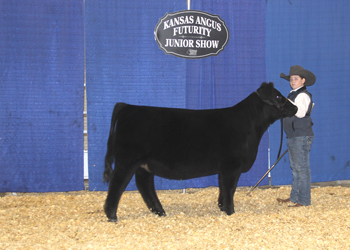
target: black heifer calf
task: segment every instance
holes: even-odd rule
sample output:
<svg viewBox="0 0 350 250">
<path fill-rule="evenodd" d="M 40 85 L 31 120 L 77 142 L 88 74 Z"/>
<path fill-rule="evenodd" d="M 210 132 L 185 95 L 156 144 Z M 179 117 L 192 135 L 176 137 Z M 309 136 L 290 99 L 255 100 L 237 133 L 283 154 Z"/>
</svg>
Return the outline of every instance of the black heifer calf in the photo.
<svg viewBox="0 0 350 250">
<path fill-rule="evenodd" d="M 110 131 L 105 159 L 104 182 L 110 182 L 104 209 L 109 221 L 117 221 L 116 213 L 121 196 L 134 174 L 137 187 L 149 209 L 160 216 L 164 217 L 165 213 L 155 191 L 154 180 L 155 175 L 169 179 L 187 179 L 218 174 L 220 191 L 218 203 L 220 209 L 230 215 L 234 212 L 233 198 L 240 175 L 250 170 L 256 158 L 260 141 L 264 133 L 270 125 L 278 119 L 293 116 L 298 109 L 274 88 L 273 83 L 263 83 L 258 90 L 236 105 L 228 108 L 208 110 L 194 110 L 140 106 L 129 105 L 124 103 L 117 103 L 113 111 Z M 116 165 L 112 171 L 113 160 Z"/>
</svg>

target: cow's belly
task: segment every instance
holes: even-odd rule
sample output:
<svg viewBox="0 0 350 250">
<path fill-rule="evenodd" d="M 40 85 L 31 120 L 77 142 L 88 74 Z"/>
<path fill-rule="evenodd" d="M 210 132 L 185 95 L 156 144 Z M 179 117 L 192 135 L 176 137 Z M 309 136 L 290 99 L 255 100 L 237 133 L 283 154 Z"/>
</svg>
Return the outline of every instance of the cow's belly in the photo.
<svg viewBox="0 0 350 250">
<path fill-rule="evenodd" d="M 185 163 L 178 163 L 180 162 L 172 163 L 167 163 L 155 161 L 151 161 L 140 166 L 155 175 L 163 178 L 177 180 L 183 180 L 213 175 L 218 173 L 218 166 L 209 164 L 205 164 L 191 163 L 193 164 Z"/>
</svg>

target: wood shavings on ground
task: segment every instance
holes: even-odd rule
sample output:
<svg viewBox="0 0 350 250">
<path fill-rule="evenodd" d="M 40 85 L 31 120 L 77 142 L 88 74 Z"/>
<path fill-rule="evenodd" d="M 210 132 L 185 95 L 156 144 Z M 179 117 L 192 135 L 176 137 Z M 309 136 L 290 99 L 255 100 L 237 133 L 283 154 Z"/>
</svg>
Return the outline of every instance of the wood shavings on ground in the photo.
<svg viewBox="0 0 350 250">
<path fill-rule="evenodd" d="M 119 206 L 117 223 L 108 223 L 103 208 L 107 192 L 91 192 L 87 191 L 60 193 L 35 193 L 12 195 L 8 194 L 0 199 L 0 249 L 343 249 L 350 249 L 350 187 L 325 187 L 312 189 L 312 206 L 291 208 L 286 204 L 277 203 L 276 198 L 288 198 L 291 186 L 283 186 L 279 188 L 255 189 L 250 196 L 246 195 L 249 189 L 245 187 L 238 187 L 235 196 L 235 214 L 228 216 L 219 210 L 217 204 L 218 188 L 214 187 L 202 189 L 187 189 L 185 194 L 181 190 L 161 191 L 157 192 L 167 214 L 167 217 L 159 217 L 149 212 L 138 191 L 124 192 Z"/>
</svg>

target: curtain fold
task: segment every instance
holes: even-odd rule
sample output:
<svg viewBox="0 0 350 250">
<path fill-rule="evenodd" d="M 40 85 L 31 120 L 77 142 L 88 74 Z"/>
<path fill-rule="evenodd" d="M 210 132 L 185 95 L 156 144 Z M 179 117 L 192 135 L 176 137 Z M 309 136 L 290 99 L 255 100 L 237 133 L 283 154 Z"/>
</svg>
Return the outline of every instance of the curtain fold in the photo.
<svg viewBox="0 0 350 250">
<path fill-rule="evenodd" d="M 0 141 L 0 192 L 34 192 L 71 191 L 84 189 L 83 176 L 83 96 L 84 62 L 83 1 L 61 1 L 55 0 L 11 1 L 1 1 L 0 10 Z"/>
</svg>

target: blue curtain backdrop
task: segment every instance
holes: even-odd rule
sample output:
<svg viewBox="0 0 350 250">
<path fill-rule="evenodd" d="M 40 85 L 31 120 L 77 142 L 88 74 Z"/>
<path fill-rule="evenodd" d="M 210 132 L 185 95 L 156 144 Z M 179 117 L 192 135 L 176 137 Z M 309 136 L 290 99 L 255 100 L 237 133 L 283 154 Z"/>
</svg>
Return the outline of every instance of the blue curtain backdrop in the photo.
<svg viewBox="0 0 350 250">
<path fill-rule="evenodd" d="M 112 110 L 116 102 L 125 102 L 133 104 L 196 109 L 221 108 L 234 105 L 256 90 L 266 78 L 265 49 L 265 1 L 192 1 L 192 9 L 196 9 L 219 15 L 226 23 L 230 32 L 230 40 L 224 51 L 217 56 L 195 60 L 187 60 L 164 54 L 159 48 L 154 39 L 153 32 L 158 20 L 168 12 L 173 12 L 186 9 L 186 1 L 161 0 L 153 1 L 143 1 L 139 0 L 121 1 L 111 0 L 107 1 L 87 1 L 85 16 L 86 52 L 86 72 L 88 111 L 89 155 L 89 190 L 107 190 L 107 185 L 102 183 L 102 175 L 104 168 L 104 158 Z M 262 141 L 256 162 L 251 171 L 241 176 L 239 185 L 252 185 L 256 183 L 267 169 L 267 136 L 265 135 Z M 162 189 L 197 187 L 205 187 L 218 184 L 216 176 L 184 181 L 172 181 L 156 178 L 156 189 Z M 127 189 L 131 190 L 136 188 L 133 179 Z"/>
<path fill-rule="evenodd" d="M 312 182 L 317 182 L 350 179 L 350 156 L 349 152 L 350 144 L 349 134 L 350 108 L 350 19 L 349 13 L 350 7 L 350 1 L 346 0 L 333 1 L 319 0 L 282 0 L 276 1 L 268 0 L 267 5 L 266 24 L 267 50 L 267 78 L 275 83 L 282 93 L 288 94 L 290 90 L 289 83 L 279 77 L 280 73 L 289 73 L 290 66 L 298 64 L 315 73 L 317 79 L 315 84 L 307 88 L 312 94 L 315 105 L 312 115 L 314 124 L 313 128 L 315 135 L 310 155 Z M 292 177 L 287 154 L 271 173 L 273 185 L 291 184 Z M 271 158 L 275 162 L 279 144 L 279 126 L 275 124 L 270 128 Z M 285 139 L 284 147 L 283 152 L 287 148 Z"/>
<path fill-rule="evenodd" d="M 84 54 L 83 1 L 39 0 L 7 0 L 0 2 L 0 172 L 0 192 L 28 192 L 71 191 L 84 189 L 83 180 L 83 98 Z"/>
<path fill-rule="evenodd" d="M 86 72 L 88 93 L 89 169 L 91 190 L 108 190 L 102 182 L 103 163 L 112 109 L 115 103 L 121 101 L 134 104 L 199 109 L 216 108 L 232 106 L 257 89 L 262 81 L 273 81 L 278 89 L 287 96 L 290 89 L 288 82 L 278 77 L 281 72 L 288 73 L 291 65 L 299 64 L 315 73 L 317 77 L 316 85 L 308 87 L 316 104 L 313 113 L 315 137 L 311 153 L 312 182 L 350 179 L 349 138 L 348 125 L 350 118 L 349 108 L 350 80 L 350 32 L 349 1 L 304 0 L 208 1 L 192 1 L 191 9 L 196 9 L 219 15 L 226 23 L 230 32 L 230 40 L 224 51 L 217 56 L 196 60 L 187 60 L 164 54 L 153 39 L 153 31 L 158 20 L 167 12 L 173 12 L 187 8 L 185 0 L 147 1 L 136 0 L 126 1 L 87 1 L 84 15 L 84 1 L 9 0 L 0 2 L 0 192 L 35 192 L 83 190 L 83 132 L 84 18 L 86 42 Z M 269 142 L 271 149 L 271 164 L 275 161 L 280 139 L 280 124 L 276 122 L 263 137 L 256 162 L 251 171 L 242 175 L 239 185 L 254 185 L 267 169 L 267 150 Z M 156 185 L 158 189 L 217 186 L 217 176 L 184 181 L 173 181 L 157 178 Z M 272 185 L 290 184 L 292 180 L 287 154 L 272 172 Z M 133 180 L 127 189 L 136 189 Z M 267 184 L 266 178 L 261 184 Z"/>
</svg>

